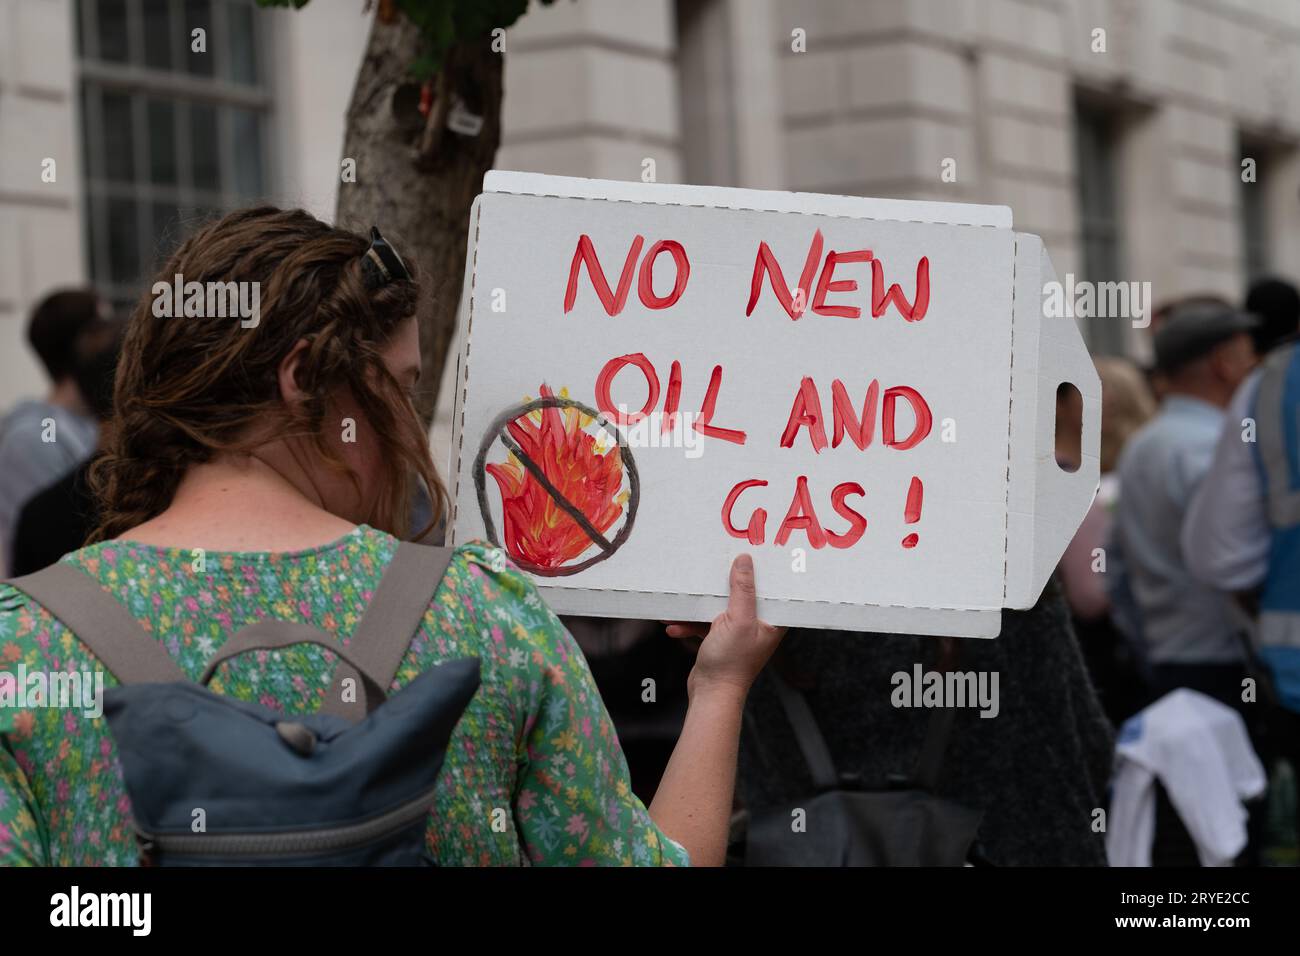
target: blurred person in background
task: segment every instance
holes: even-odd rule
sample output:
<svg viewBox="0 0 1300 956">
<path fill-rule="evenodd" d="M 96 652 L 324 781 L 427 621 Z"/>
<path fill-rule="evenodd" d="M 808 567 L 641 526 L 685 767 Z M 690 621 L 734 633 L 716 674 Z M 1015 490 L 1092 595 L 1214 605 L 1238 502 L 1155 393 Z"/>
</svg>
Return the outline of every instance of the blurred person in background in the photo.
<svg viewBox="0 0 1300 956">
<path fill-rule="evenodd" d="M 1300 292 L 1294 284 L 1277 277 L 1269 277 L 1255 281 L 1248 291 L 1245 304 L 1246 310 L 1259 318 L 1260 323 L 1253 336 L 1257 354 L 1262 358 L 1277 346 L 1294 338 L 1300 325 Z"/>
<path fill-rule="evenodd" d="M 1092 825 L 1095 808 L 1106 806 L 1106 789 L 1114 761 L 1114 735 L 1086 671 L 1056 576 L 1052 576 L 1032 610 L 1003 610 L 1001 632 L 995 640 L 959 639 L 828 630 L 792 629 L 769 667 L 754 683 L 747 704 L 738 767 L 737 793 L 749 818 L 806 806 L 816 792 L 812 772 L 783 701 L 778 679 L 801 692 L 835 769 L 867 791 L 888 791 L 910 775 L 928 749 L 934 709 L 894 706 L 894 675 L 912 673 L 917 664 L 928 670 L 998 674 L 999 710 L 990 720 L 971 707 L 954 707 L 949 740 L 937 756 L 939 773 L 933 793 L 979 814 L 977 861 L 998 866 L 1106 866 L 1104 838 Z M 918 821 L 897 818 L 888 824 L 906 829 Z"/>
<path fill-rule="evenodd" d="M 1151 310 L 1150 319 L 1146 332 L 1154 339 L 1165 322 L 1178 310 L 1184 307 L 1199 305 L 1216 306 L 1229 310 L 1234 307 L 1226 298 L 1214 293 L 1197 293 L 1166 300 Z M 1157 364 L 1144 369 L 1148 385 L 1157 403 L 1162 402 L 1167 390 L 1167 377 L 1165 371 Z"/>
<path fill-rule="evenodd" d="M 113 325 L 107 304 L 90 290 L 64 290 L 50 294 L 36 306 L 28 326 L 28 340 L 46 370 L 51 386 L 46 398 L 22 401 L 0 421 L 0 571 L 11 566 L 13 541 L 19 511 L 34 494 L 58 480 L 89 457 L 97 444 L 99 428 L 75 379 L 77 356 L 94 354 L 94 342 L 107 343 Z"/>
<path fill-rule="evenodd" d="M 1109 718 L 1117 727 L 1144 704 L 1143 684 L 1133 642 L 1124 635 L 1132 635 L 1136 628 L 1120 629 L 1114 617 L 1134 619 L 1133 600 L 1126 581 L 1116 588 L 1121 597 L 1114 602 L 1106 584 L 1112 574 L 1122 575 L 1122 565 L 1111 564 L 1104 547 L 1110 538 L 1119 487 L 1117 462 L 1129 439 L 1155 415 L 1156 404 L 1141 370 L 1132 362 L 1118 357 L 1101 357 L 1095 360 L 1102 387 L 1102 411 L 1100 453 L 1100 483 L 1098 494 L 1062 558 L 1058 571 L 1084 658 Z"/>
<path fill-rule="evenodd" d="M 1158 330 L 1155 340 L 1156 364 L 1166 378 L 1167 392 L 1158 414 L 1134 435 L 1118 460 L 1120 487 L 1112 538 L 1121 555 L 1140 617 L 1141 638 L 1149 672 L 1151 701 L 1178 687 L 1190 687 L 1242 711 L 1241 682 L 1246 673 L 1239 635 L 1240 627 L 1230 600 L 1196 582 L 1185 565 L 1180 540 L 1184 517 L 1193 493 L 1210 468 L 1224 420 L 1224 409 L 1255 363 L 1251 334 L 1258 323 L 1252 316 L 1213 302 L 1197 301 L 1180 305 Z"/>
<path fill-rule="evenodd" d="M 1270 333 L 1255 343 L 1267 351 L 1263 364 L 1243 383 L 1232 398 L 1211 466 L 1190 504 L 1181 539 L 1183 557 L 1192 576 L 1225 595 L 1234 595 L 1245 613 L 1256 619 L 1250 663 L 1264 690 L 1260 696 L 1266 710 L 1266 764 L 1281 756 L 1300 772 L 1300 347 L 1294 340 L 1300 300 L 1294 287 L 1274 279 L 1253 286 L 1248 300 L 1263 312 L 1262 328 Z M 1296 810 L 1296 829 L 1300 833 L 1300 807 Z"/>
<path fill-rule="evenodd" d="M 12 572 L 15 576 L 32 573 L 52 564 L 65 554 L 81 548 L 98 523 L 98 509 L 88 483 L 88 474 L 93 460 L 92 456 L 29 500 L 18 516 L 13 546 Z M 84 340 L 76 360 L 75 382 L 100 428 L 100 446 L 112 414 L 112 395 L 115 371 L 120 350 L 122 327 L 115 326 L 107 343 L 101 343 L 98 336 Z"/>
</svg>

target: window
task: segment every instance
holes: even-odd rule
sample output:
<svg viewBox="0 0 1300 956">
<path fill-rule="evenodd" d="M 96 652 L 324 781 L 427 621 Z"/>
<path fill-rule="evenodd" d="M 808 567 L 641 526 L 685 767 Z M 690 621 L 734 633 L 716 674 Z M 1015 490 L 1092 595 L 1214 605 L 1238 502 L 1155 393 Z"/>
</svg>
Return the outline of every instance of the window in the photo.
<svg viewBox="0 0 1300 956">
<path fill-rule="evenodd" d="M 1084 275 L 1077 278 L 1095 283 L 1120 281 L 1121 244 L 1118 169 L 1119 116 L 1080 99 L 1075 104 L 1075 135 L 1077 182 L 1080 217 L 1082 263 Z M 1093 316 L 1087 319 L 1086 333 L 1090 351 L 1102 354 L 1122 354 L 1124 350 L 1124 325 L 1118 318 Z"/>
<path fill-rule="evenodd" d="M 738 165 L 735 120 L 731 89 L 733 69 L 727 5 L 716 0 L 677 0 L 675 7 L 679 80 L 678 86 L 682 136 L 683 181 L 691 184 L 738 185 Z"/>
<path fill-rule="evenodd" d="M 1269 229 L 1268 204 L 1266 200 L 1268 186 L 1267 173 L 1269 146 L 1242 136 L 1239 142 L 1241 181 L 1240 206 L 1244 267 L 1247 283 L 1269 272 Z M 1244 164 L 1248 159 L 1253 161 L 1253 177 L 1247 182 Z"/>
<path fill-rule="evenodd" d="M 134 304 L 142 283 L 197 224 L 225 210 L 260 198 L 266 190 L 266 122 L 269 105 L 258 35 L 265 21 L 252 0 L 77 0 L 77 20 L 80 63 L 88 259 L 94 284 L 120 308 Z M 195 29 L 204 30 L 207 52 L 194 52 L 192 36 Z"/>
</svg>

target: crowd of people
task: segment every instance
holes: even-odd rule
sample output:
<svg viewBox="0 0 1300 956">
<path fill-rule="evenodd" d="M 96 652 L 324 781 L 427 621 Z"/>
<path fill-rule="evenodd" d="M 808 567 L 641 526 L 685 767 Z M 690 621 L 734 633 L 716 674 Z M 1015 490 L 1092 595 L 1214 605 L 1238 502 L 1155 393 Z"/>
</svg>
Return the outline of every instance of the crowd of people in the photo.
<svg viewBox="0 0 1300 956">
<path fill-rule="evenodd" d="M 1284 761 L 1300 767 L 1300 360 L 1295 340 L 1300 295 L 1276 278 L 1254 285 L 1242 306 L 1206 295 L 1173 302 L 1153 316 L 1154 368 L 1111 357 L 1096 360 L 1102 383 L 1101 492 L 1034 608 L 1005 612 L 1002 634 L 992 642 L 771 628 L 756 617 L 752 563 L 733 564 L 729 608 L 710 624 L 657 623 L 560 621 L 497 549 L 477 542 L 457 549 L 440 581 L 430 581 L 427 608 L 388 689 L 394 693 L 447 660 L 478 658 L 482 683 L 451 734 L 424 840 L 429 860 L 446 864 L 965 862 L 974 865 L 1257 862 L 1286 840 L 1267 825 L 1286 795 Z M 316 644 L 222 658 L 228 636 L 266 618 L 309 624 L 346 648 L 399 551 L 399 542 L 440 527 L 447 505 L 411 395 L 419 376 L 418 275 L 375 232 L 369 240 L 301 213 L 267 208 L 239 211 L 201 229 L 159 271 L 199 282 L 260 282 L 262 321 L 252 329 L 221 318 L 174 321 L 141 304 L 121 322 L 92 291 L 56 292 L 32 312 L 29 338 L 52 383 L 45 399 L 22 402 L 0 422 L 0 563 L 14 582 L 0 585 L 0 666 L 38 671 L 114 670 L 23 578 L 58 563 L 75 569 L 128 612 L 141 642 L 156 642 L 185 676 L 277 714 L 311 713 L 330 704 L 335 656 Z M 129 864 L 137 859 L 130 793 L 106 720 L 4 706 L 0 719 L 0 864 Z M 997 717 L 892 706 L 890 676 L 915 665 L 1000 675 Z M 1058 395 L 1058 460 L 1071 469 L 1084 455 L 1078 391 Z M 1232 720 L 1273 782 L 1263 795 L 1246 778 Z M 1221 815 L 1241 811 L 1249 836 L 1240 848 Z M 835 827 L 790 827 L 802 807 Z M 642 676 L 668 677 L 648 710 Z M 341 420 L 358 422 L 357 441 L 339 439 Z"/>
<path fill-rule="evenodd" d="M 1147 751 L 1130 755 L 1152 764 L 1168 839 L 1157 844 L 1169 860 L 1205 860 L 1203 827 L 1195 817 L 1248 821 L 1241 859 L 1259 863 L 1266 848 L 1278 859 L 1295 860 L 1296 819 L 1293 770 L 1297 765 L 1300 645 L 1290 614 L 1300 598 L 1300 568 L 1292 541 L 1298 515 L 1276 505 L 1300 488 L 1297 448 L 1296 336 L 1300 296 L 1289 282 L 1270 277 L 1253 284 L 1241 306 L 1215 296 L 1191 296 L 1156 309 L 1151 326 L 1155 364 L 1146 371 L 1118 358 L 1098 359 L 1103 394 L 1100 493 L 1060 566 L 1076 630 L 1109 718 L 1135 738 L 1154 727 L 1167 736 L 1162 764 Z M 1216 704 L 1236 712 L 1243 732 L 1216 749 L 1187 714 L 1164 722 L 1172 708 L 1154 709 L 1179 689 L 1198 695 L 1179 697 L 1211 714 Z M 1174 758 L 1196 766 L 1197 774 L 1181 778 L 1169 765 Z M 1057 454 L 1067 462 L 1076 451 L 1066 444 Z M 1236 758 L 1221 762 L 1223 748 L 1235 748 Z M 1132 848 L 1118 848 L 1126 861 Z"/>
</svg>

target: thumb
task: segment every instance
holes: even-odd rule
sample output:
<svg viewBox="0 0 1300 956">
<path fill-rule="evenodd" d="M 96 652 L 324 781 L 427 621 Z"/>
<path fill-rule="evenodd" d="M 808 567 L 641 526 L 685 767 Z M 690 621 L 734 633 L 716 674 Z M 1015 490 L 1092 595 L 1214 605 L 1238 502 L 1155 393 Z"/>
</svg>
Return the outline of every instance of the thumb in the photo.
<svg viewBox="0 0 1300 956">
<path fill-rule="evenodd" d="M 756 593 L 753 560 L 749 554 L 741 554 L 734 559 L 730 571 L 729 600 L 726 615 L 734 624 L 746 624 L 756 620 Z"/>
</svg>

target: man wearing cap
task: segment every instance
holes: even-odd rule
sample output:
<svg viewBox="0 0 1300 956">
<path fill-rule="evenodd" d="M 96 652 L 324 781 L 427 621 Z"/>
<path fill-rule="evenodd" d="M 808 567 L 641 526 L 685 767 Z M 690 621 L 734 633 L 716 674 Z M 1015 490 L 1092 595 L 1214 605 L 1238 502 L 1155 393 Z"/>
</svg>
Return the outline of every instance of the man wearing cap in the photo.
<svg viewBox="0 0 1300 956">
<path fill-rule="evenodd" d="M 1237 614 L 1229 598 L 1194 579 L 1183 561 L 1180 536 L 1188 503 L 1209 469 L 1224 421 L 1224 409 L 1255 363 L 1251 332 L 1258 322 L 1250 315 L 1213 302 L 1196 301 L 1179 306 L 1155 334 L 1156 363 L 1168 386 L 1159 413 L 1133 437 L 1118 462 L 1120 488 L 1113 533 L 1141 619 L 1141 634 L 1153 699 L 1181 686 L 1196 689 L 1241 710 L 1241 681 L 1245 674 Z"/>
<path fill-rule="evenodd" d="M 91 358 L 111 341 L 114 327 L 107 304 L 90 290 L 63 290 L 47 296 L 34 310 L 28 328 L 28 340 L 47 371 L 52 385 L 45 399 L 22 401 L 0 421 L 0 567 L 12 567 L 12 548 L 18 513 L 32 496 L 60 479 L 92 454 L 98 440 L 99 426 L 91 415 L 75 378 L 80 363 Z"/>
</svg>

